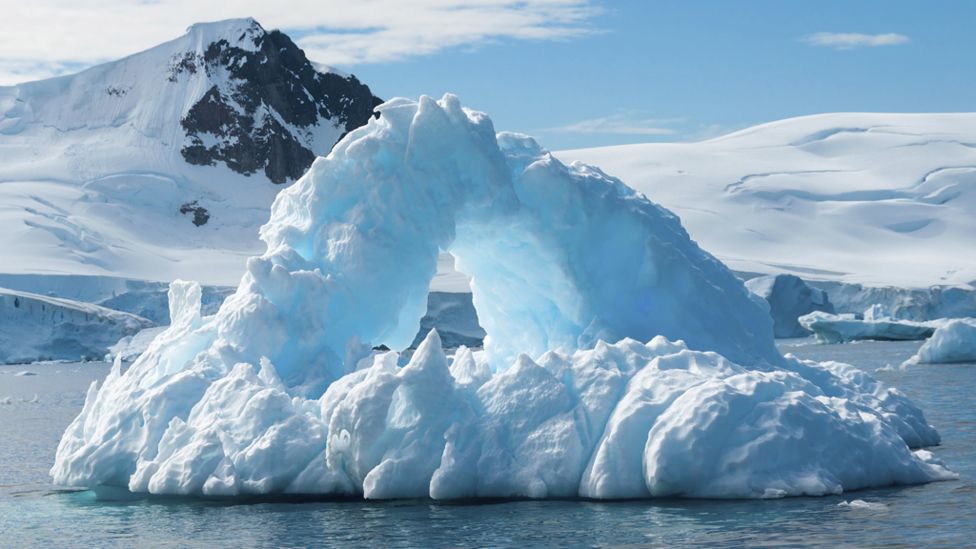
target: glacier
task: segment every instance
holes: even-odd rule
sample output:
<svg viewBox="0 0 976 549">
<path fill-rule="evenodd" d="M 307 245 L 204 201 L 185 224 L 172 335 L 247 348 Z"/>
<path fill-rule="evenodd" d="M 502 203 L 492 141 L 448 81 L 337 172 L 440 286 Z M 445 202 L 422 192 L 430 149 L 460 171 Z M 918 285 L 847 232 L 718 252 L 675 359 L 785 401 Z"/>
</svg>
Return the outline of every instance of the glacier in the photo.
<svg viewBox="0 0 976 549">
<path fill-rule="evenodd" d="M 852 112 L 818 114 L 769 122 L 703 141 L 679 143 L 649 143 L 601 147 L 555 152 L 564 161 L 578 160 L 599 166 L 679 215 L 692 237 L 733 269 L 741 273 L 797 275 L 806 280 L 862 285 L 864 289 L 881 288 L 881 293 L 897 288 L 927 289 L 933 285 L 972 290 L 976 277 L 976 264 L 971 260 L 976 216 L 976 113 L 877 113 Z M 837 311 L 849 311 L 827 287 Z M 883 296 L 875 295 L 854 311 L 882 301 Z M 935 314 L 931 318 L 959 314 Z"/>
<path fill-rule="evenodd" d="M 374 498 L 581 497 L 605 499 L 668 496 L 742 498 L 832 494 L 865 487 L 920 483 L 956 477 L 925 447 L 939 444 L 939 435 L 910 400 L 848 364 L 803 362 L 776 351 L 767 303 L 749 291 L 728 269 L 689 238 L 676 216 L 597 168 L 578 163 L 564 165 L 524 134 L 496 133 L 490 119 L 447 94 L 442 99 L 392 100 L 379 107 L 382 116 L 351 132 L 294 185 L 278 194 L 261 235 L 268 251 L 249 260 L 239 286 L 213 317 L 200 314 L 201 286 L 179 280 L 169 286 L 170 325 L 127 370 L 119 358 L 101 385 L 92 384 L 82 411 L 63 434 L 51 473 L 57 485 L 94 488 L 97 492 L 214 496 L 312 494 Z M 437 330 L 431 330 L 403 366 L 397 350 L 410 344 L 417 332 L 441 251 L 450 252 L 466 275 L 485 336 L 484 349 L 445 353 Z"/>
<path fill-rule="evenodd" d="M 153 322 L 140 316 L 74 300 L 53 297 L 32 293 L 0 288 L 0 364 L 30 363 L 45 360 L 99 360 L 105 355 L 109 348 L 120 340 L 153 326 Z"/>
<path fill-rule="evenodd" d="M 902 320 L 925 321 L 943 318 L 960 318 L 976 316 L 976 290 L 970 285 L 957 285 L 953 286 L 939 285 L 917 288 L 902 288 L 890 286 L 867 286 L 830 281 L 807 281 L 811 285 L 826 292 L 837 313 L 859 313 L 875 305 L 881 305 L 891 318 Z"/>
</svg>

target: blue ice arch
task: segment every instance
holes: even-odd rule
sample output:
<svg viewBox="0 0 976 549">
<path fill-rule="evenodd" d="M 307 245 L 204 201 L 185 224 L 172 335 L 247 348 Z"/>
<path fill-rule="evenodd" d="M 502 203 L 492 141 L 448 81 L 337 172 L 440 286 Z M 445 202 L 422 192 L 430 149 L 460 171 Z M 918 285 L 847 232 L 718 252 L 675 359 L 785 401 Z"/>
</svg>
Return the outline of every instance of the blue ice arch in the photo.
<svg viewBox="0 0 976 549">
<path fill-rule="evenodd" d="M 938 480 L 954 476 L 929 451 L 911 449 L 938 443 L 938 435 L 912 403 L 849 365 L 801 362 L 777 353 L 765 303 L 748 292 L 726 267 L 691 241 L 677 217 L 594 167 L 562 164 L 525 135 L 496 133 L 487 115 L 463 108 L 453 95 L 441 99 L 393 100 L 380 107 L 382 116 L 345 137 L 326 158 L 319 158 L 299 182 L 279 194 L 261 234 L 268 251 L 250 260 L 239 287 L 214 317 L 200 318 L 198 285 L 179 281 L 170 286 L 173 325 L 125 372 L 119 362 L 99 388 L 93 384 L 81 413 L 64 434 L 52 473 L 57 484 L 146 493 L 221 496 L 291 493 L 401 497 L 764 497 L 832 493 L 864 487 Z M 462 348 L 446 354 L 433 331 L 402 368 L 397 353 L 372 351 L 374 344 L 403 349 L 416 334 L 440 250 L 454 253 L 459 268 L 471 276 L 474 302 L 487 335 L 483 352 Z"/>
</svg>

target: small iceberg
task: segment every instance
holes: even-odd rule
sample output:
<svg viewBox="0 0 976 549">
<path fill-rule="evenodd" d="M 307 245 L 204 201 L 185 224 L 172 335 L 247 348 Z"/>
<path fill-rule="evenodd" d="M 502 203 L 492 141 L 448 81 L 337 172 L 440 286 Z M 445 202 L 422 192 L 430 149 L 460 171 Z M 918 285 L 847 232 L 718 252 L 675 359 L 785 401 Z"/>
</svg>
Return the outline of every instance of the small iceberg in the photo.
<svg viewBox="0 0 976 549">
<path fill-rule="evenodd" d="M 952 363 L 971 362 L 976 363 L 976 318 L 950 319 L 935 330 L 933 335 L 924 343 L 915 356 L 910 359 L 908 363 Z"/>
<path fill-rule="evenodd" d="M 907 340 L 922 340 L 932 336 L 936 329 L 944 323 L 944 319 L 928 321 L 915 321 L 892 318 L 878 305 L 869 308 L 862 316 L 852 313 L 835 314 L 817 311 L 798 317 L 798 323 L 814 334 L 819 342 L 832 344 L 863 340 L 900 341 Z"/>
<path fill-rule="evenodd" d="M 854 510 L 863 510 L 881 512 L 888 511 L 889 508 L 886 504 L 878 502 L 870 502 L 860 499 L 856 499 L 849 501 L 844 501 L 838 504 L 839 507 L 845 507 Z"/>
</svg>

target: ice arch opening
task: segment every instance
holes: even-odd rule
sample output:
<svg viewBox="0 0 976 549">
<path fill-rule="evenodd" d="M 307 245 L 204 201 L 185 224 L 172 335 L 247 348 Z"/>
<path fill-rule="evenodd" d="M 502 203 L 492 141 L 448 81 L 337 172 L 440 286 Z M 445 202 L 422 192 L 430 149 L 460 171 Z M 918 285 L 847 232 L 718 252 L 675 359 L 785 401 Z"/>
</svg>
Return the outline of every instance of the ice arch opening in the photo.
<svg viewBox="0 0 976 549">
<path fill-rule="evenodd" d="M 167 494 L 222 496 L 287 493 L 362 495 L 366 497 L 649 497 L 653 496 L 752 497 L 837 493 L 842 490 L 953 478 L 931 453 L 911 448 L 938 443 L 939 436 L 913 404 L 851 366 L 803 362 L 777 354 L 765 305 L 688 237 L 675 216 L 593 167 L 561 164 L 526 136 L 496 133 L 486 115 L 463 109 L 453 96 L 393 101 L 381 106 L 382 117 L 351 133 L 276 201 L 262 233 L 269 250 L 249 262 L 238 289 L 213 317 L 201 318 L 199 285 L 177 282 L 170 287 L 171 325 L 125 373 L 118 362 L 100 387 L 92 385 L 83 410 L 62 436 L 52 472 L 56 484 Z M 455 254 L 460 269 L 469 275 L 495 375 L 466 351 L 449 362 L 432 333 L 403 368 L 393 352 L 366 356 L 372 344 L 406 347 L 417 330 L 440 248 Z"/>
<path fill-rule="evenodd" d="M 565 166 L 524 135 L 496 133 L 488 117 L 463 108 L 453 95 L 442 99 L 394 100 L 381 107 L 382 116 L 344 138 L 327 158 L 319 158 L 299 182 L 279 195 L 261 235 L 269 247 L 264 257 L 252 259 L 238 292 L 218 316 L 225 352 L 234 362 L 268 357 L 291 383 L 312 383 L 318 376 L 330 382 L 354 368 L 358 349 L 369 343 L 404 349 L 416 334 L 440 248 L 454 254 L 459 269 L 471 276 L 474 304 L 487 335 L 485 349 L 494 369 L 506 369 L 520 352 L 536 357 L 548 350 L 572 351 L 628 337 L 646 341 L 657 335 L 685 340 L 692 348 L 715 351 L 735 360 L 777 362 L 767 313 L 723 265 L 692 242 L 675 216 L 597 169 L 583 165 Z"/>
</svg>

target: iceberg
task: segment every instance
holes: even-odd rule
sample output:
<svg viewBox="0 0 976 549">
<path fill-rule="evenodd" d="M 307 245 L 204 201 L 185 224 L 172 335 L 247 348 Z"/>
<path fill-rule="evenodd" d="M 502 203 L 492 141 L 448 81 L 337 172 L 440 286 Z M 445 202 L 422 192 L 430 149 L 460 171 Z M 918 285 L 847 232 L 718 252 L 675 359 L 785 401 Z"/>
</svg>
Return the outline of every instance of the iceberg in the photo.
<svg viewBox="0 0 976 549">
<path fill-rule="evenodd" d="M 144 329 L 132 335 L 125 336 L 113 345 L 109 346 L 104 357 L 105 362 L 114 362 L 117 356 L 124 362 L 132 362 L 146 351 L 154 339 L 161 333 L 167 329 L 167 326 L 157 326 Z"/>
<path fill-rule="evenodd" d="M 819 342 L 826 343 L 841 343 L 862 340 L 900 341 L 905 340 L 922 340 L 931 337 L 936 329 L 944 323 L 944 319 L 925 321 L 900 320 L 879 314 L 872 315 L 870 308 L 863 316 L 852 313 L 832 314 L 824 312 L 813 312 L 798 318 L 798 323 L 814 334 Z"/>
<path fill-rule="evenodd" d="M 915 356 L 908 360 L 912 363 L 939 363 L 976 362 L 976 318 L 950 319 L 937 328 L 931 337 L 924 343 Z"/>
<path fill-rule="evenodd" d="M 798 323 L 797 318 L 815 311 L 834 313 L 834 309 L 825 290 L 812 287 L 796 275 L 780 274 L 781 275 L 764 276 L 751 279 L 745 282 L 747 288 L 768 302 L 773 321 L 774 335 L 778 338 L 787 338 L 806 337 L 810 332 Z"/>
<path fill-rule="evenodd" d="M 496 133 L 487 115 L 463 108 L 455 96 L 391 100 L 380 107 L 381 116 L 349 134 L 299 181 L 279 194 L 261 234 L 268 251 L 249 260 L 240 285 L 213 316 L 202 316 L 200 285 L 179 280 L 169 287 L 170 324 L 126 371 L 119 358 L 102 385 L 92 384 L 83 409 L 62 436 L 51 473 L 56 484 L 135 493 L 225 497 L 261 494 L 320 494 L 379 498 L 565 497 L 618 498 L 671 496 L 741 498 L 828 494 L 873 486 L 920 483 L 956 477 L 925 447 L 939 443 L 939 435 L 910 401 L 850 365 L 801 361 L 776 351 L 768 308 L 723 265 L 689 238 L 676 216 L 596 168 L 577 163 L 565 166 L 525 135 Z M 484 349 L 445 353 L 437 329 L 430 330 L 406 363 L 395 351 L 411 344 L 426 309 L 428 290 L 441 250 L 455 255 L 459 270 L 471 276 L 472 299 L 485 334 Z"/>
</svg>

